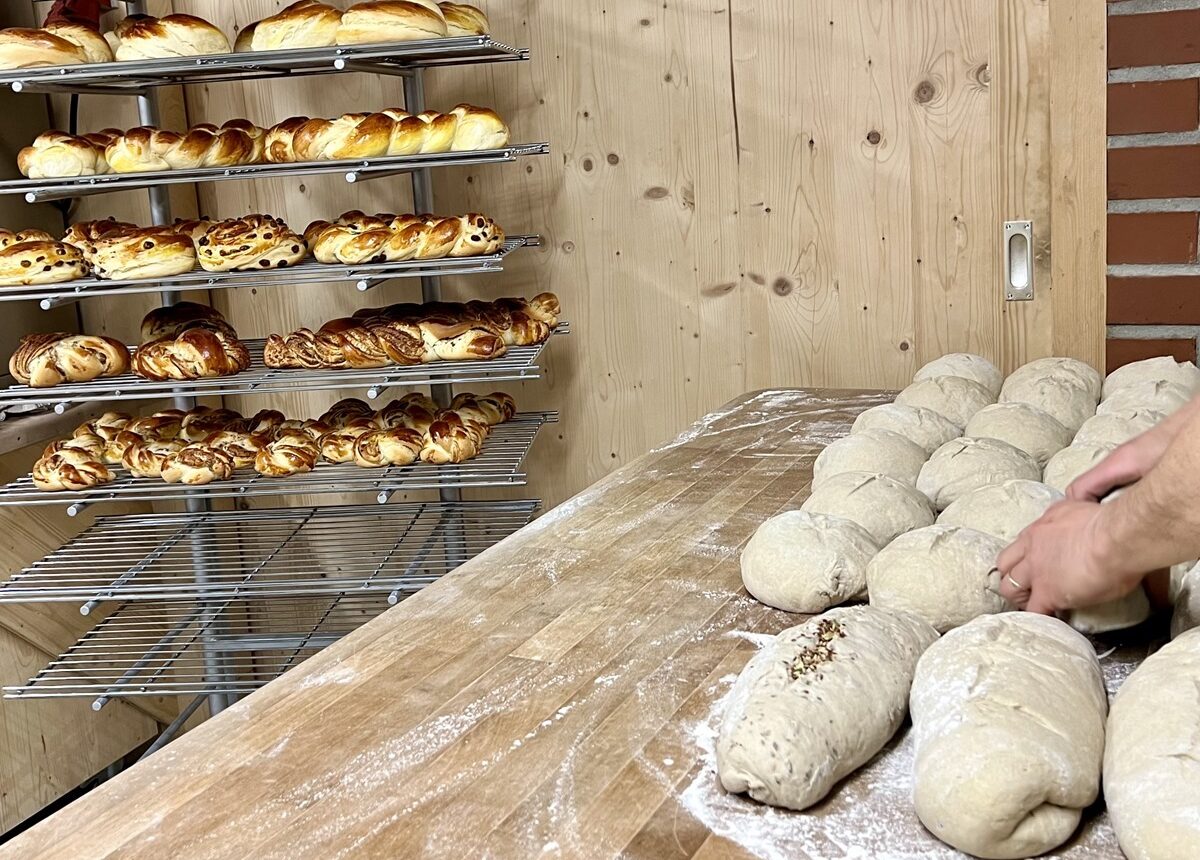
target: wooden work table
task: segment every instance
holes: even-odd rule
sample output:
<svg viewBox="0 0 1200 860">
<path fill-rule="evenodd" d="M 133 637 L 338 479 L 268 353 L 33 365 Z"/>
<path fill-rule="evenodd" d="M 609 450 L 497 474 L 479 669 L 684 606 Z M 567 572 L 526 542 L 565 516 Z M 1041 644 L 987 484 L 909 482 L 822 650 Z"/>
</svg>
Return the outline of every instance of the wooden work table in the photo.
<svg viewBox="0 0 1200 860">
<path fill-rule="evenodd" d="M 890 398 L 884 394 L 822 391 L 767 391 L 747 396 L 701 420 L 672 443 L 640 458 L 7 845 L 0 856 L 16 858 L 233 858 L 600 857 L 622 852 L 629 857 L 960 857 L 921 830 L 908 800 L 911 750 L 903 737 L 811 814 L 786 813 L 722 794 L 714 779 L 712 752 L 722 699 L 759 638 L 796 623 L 798 618 L 759 605 L 741 589 L 738 559 L 741 546 L 762 520 L 807 496 L 813 457 L 828 442 L 844 434 L 857 411 Z M 1052 857 L 1120 858 L 1103 817 L 1092 816 L 1075 842 Z M 1129 671 L 1129 663 L 1108 659 L 1105 672 L 1114 684 Z"/>
</svg>

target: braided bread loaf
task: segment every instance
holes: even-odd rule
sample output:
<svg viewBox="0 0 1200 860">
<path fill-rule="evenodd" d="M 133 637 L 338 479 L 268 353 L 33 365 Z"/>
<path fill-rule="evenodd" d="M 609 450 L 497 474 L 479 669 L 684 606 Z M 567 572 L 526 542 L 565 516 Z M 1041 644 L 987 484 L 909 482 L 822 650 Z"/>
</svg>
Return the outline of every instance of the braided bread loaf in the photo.
<svg viewBox="0 0 1200 860">
<path fill-rule="evenodd" d="M 467 418 L 452 410 L 444 410 L 438 414 L 425 435 L 423 445 L 419 455 L 422 461 L 437 464 L 461 463 L 477 456 L 489 431 L 489 425 Z"/>
<path fill-rule="evenodd" d="M 243 371 L 250 366 L 250 355 L 244 344 L 221 331 L 214 331 L 204 328 L 190 328 L 174 337 L 164 337 L 144 343 L 136 350 L 133 360 L 133 371 L 138 375 L 155 381 L 196 379 L 230 375 Z"/>
<path fill-rule="evenodd" d="M 18 69 L 39 67 L 76 65 L 88 62 L 87 53 L 79 44 L 44 29 L 14 28 L 0 29 L 0 69 Z"/>
<path fill-rule="evenodd" d="M 82 245 L 78 246 L 98 277 L 115 280 L 163 278 L 192 271 L 196 263 L 196 253 L 191 239 L 165 227 L 136 228 L 116 226 L 116 222 L 101 222 L 93 228 L 89 226 L 80 231 Z M 95 229 L 95 238 L 82 238 L 87 229 Z"/>
<path fill-rule="evenodd" d="M 218 310 L 210 306 L 197 303 L 185 301 L 151 310 L 143 319 L 140 330 L 142 344 L 165 337 L 173 337 L 190 328 L 201 328 L 222 333 L 232 339 L 237 339 L 237 333 Z"/>
<path fill-rule="evenodd" d="M 266 131 L 245 120 L 229 120 L 220 127 L 207 123 L 198 124 L 183 134 L 147 126 L 130 129 L 113 139 L 104 150 L 104 158 L 113 173 L 127 173 L 233 166 L 262 163 Z"/>
<path fill-rule="evenodd" d="M 276 13 L 250 25 L 251 35 L 247 44 L 242 41 L 245 33 L 240 34 L 238 41 L 243 47 L 236 50 L 262 51 L 334 46 L 336 42 L 338 27 L 342 18 L 342 11 L 316 0 L 298 0 Z"/>
<path fill-rule="evenodd" d="M 30 145 L 20 150 L 17 157 L 18 170 L 27 178 L 54 178 L 99 175 L 109 173 L 110 169 L 105 157 L 106 147 L 123 133 L 119 130 L 110 128 L 86 135 L 78 136 L 55 130 L 43 132 Z"/>
<path fill-rule="evenodd" d="M 186 442 L 197 442 L 205 439 L 214 433 L 224 431 L 242 431 L 246 425 L 246 420 L 236 411 L 223 408 L 211 408 L 203 406 L 195 406 L 182 419 L 179 434 Z"/>
<path fill-rule="evenodd" d="M 307 245 L 304 239 L 296 234 L 282 221 L 267 215 L 255 214 L 214 223 L 196 243 L 200 266 L 207 271 L 219 272 L 235 270 L 281 268 L 298 263 L 307 254 Z"/>
<path fill-rule="evenodd" d="M 184 14 L 172 14 L 161 18 L 145 15 L 130 15 L 121 20 L 112 32 L 117 43 L 114 53 L 117 61 L 194 56 L 229 53 L 231 49 L 229 41 L 221 30 L 201 18 Z"/>
<path fill-rule="evenodd" d="M 128 430 L 121 430 L 118 434 L 106 443 L 102 453 L 102 459 L 107 464 L 122 464 L 123 456 L 130 446 L 146 441 L 146 437 Z"/>
<path fill-rule="evenodd" d="M 114 60 L 114 53 L 106 40 L 95 28 L 83 24 L 64 21 L 47 22 L 42 28 L 44 32 L 65 40 L 77 46 L 83 52 L 86 63 L 110 62 Z"/>
<path fill-rule="evenodd" d="M 125 345 L 111 338 L 93 335 L 75 335 L 58 332 L 23 336 L 9 363 L 9 371 L 18 381 L 36 388 L 50 387 L 66 382 L 82 382 L 101 377 L 117 376 L 128 371 L 130 366 L 130 355 Z"/>
<path fill-rule="evenodd" d="M 131 223 L 118 221 L 111 217 L 106 219 L 76 222 L 69 227 L 62 239 L 64 243 L 72 245 L 80 249 L 86 259 L 91 252 L 95 242 L 103 238 L 119 235 L 139 229 L 137 225 Z"/>
<path fill-rule="evenodd" d="M 245 431 L 253 435 L 272 437 L 286 419 L 283 413 L 276 410 L 264 409 L 245 420 Z"/>
<path fill-rule="evenodd" d="M 132 419 L 129 414 L 121 412 L 107 411 L 100 416 L 90 421 L 85 422 L 77 427 L 72 435 L 76 437 L 92 435 L 97 436 L 106 442 L 114 440 L 118 434 L 123 431 Z"/>
<path fill-rule="evenodd" d="M 346 426 L 349 422 L 357 418 L 371 417 L 373 410 L 366 402 L 353 398 L 347 398 L 338 401 L 320 416 L 320 420 L 328 424 L 335 429 Z"/>
<path fill-rule="evenodd" d="M 370 0 L 351 5 L 342 16 L 336 32 L 336 44 L 341 45 L 353 45 L 384 42 L 438 38 L 448 36 L 447 21 L 435 0 Z"/>
<path fill-rule="evenodd" d="M 233 430 L 218 430 L 202 440 L 204 445 L 221 451 L 229 457 L 234 469 L 248 468 L 253 466 L 258 453 L 266 447 L 268 442 L 264 436 Z"/>
<path fill-rule="evenodd" d="M 357 211 L 346 212 L 334 222 L 314 221 L 305 231 L 305 238 L 319 262 L 353 264 L 485 255 L 497 253 L 504 244 L 504 231 L 491 219 L 476 212 L 450 218 L 427 215 L 396 215 L 384 214 L 369 216 Z"/>
<path fill-rule="evenodd" d="M 490 27 L 488 20 L 481 10 L 471 5 L 448 2 L 440 2 L 439 6 L 447 23 L 447 36 L 454 37 L 488 34 Z"/>
<path fill-rule="evenodd" d="M 483 396 L 466 393 L 457 394 L 451 402 L 450 408 L 461 416 L 491 426 L 502 423 L 512 418 L 516 413 L 516 405 L 512 397 L 502 392 L 494 392 L 489 395 Z"/>
<path fill-rule="evenodd" d="M 0 229 L 0 286 L 29 285 L 59 283 L 75 280 L 86 275 L 89 268 L 82 252 L 74 246 L 55 240 L 50 234 L 37 230 L 26 230 L 15 233 Z"/>
<path fill-rule="evenodd" d="M 147 439 L 140 441 L 136 441 L 126 447 L 121 460 L 125 468 L 136 477 L 160 477 L 164 466 L 170 456 L 182 450 L 186 444 L 180 439 Z"/>
<path fill-rule="evenodd" d="M 148 416 L 142 416 L 134 419 L 127 424 L 124 432 L 130 432 L 147 439 L 173 439 L 178 437 L 181 431 L 182 421 L 187 414 L 179 410 L 165 410 Z"/>
<path fill-rule="evenodd" d="M 67 447 L 36 460 L 31 475 L 34 486 L 40 490 L 49 491 L 71 490 L 76 491 L 111 482 L 115 476 L 107 466 L 89 452 L 79 448 Z"/>
<path fill-rule="evenodd" d="M 47 457 L 66 448 L 73 448 L 86 452 L 94 459 L 103 461 L 107 442 L 96 434 L 86 433 L 72 436 L 68 439 L 51 442 L 43 451 L 42 457 Z"/>
<path fill-rule="evenodd" d="M 340 463 L 351 462 L 355 460 L 355 444 L 359 437 L 374 430 L 378 429 L 368 417 L 357 417 L 350 420 L 320 437 L 319 443 L 322 457 L 326 460 L 333 463 Z"/>
<path fill-rule="evenodd" d="M 320 455 L 320 448 L 307 434 L 293 432 L 275 440 L 267 445 L 257 454 L 254 465 L 255 471 L 267 477 L 280 477 L 310 471 L 314 468 Z"/>
<path fill-rule="evenodd" d="M 182 483 L 190 485 L 202 485 L 210 483 L 214 480 L 226 480 L 232 476 L 234 469 L 234 459 L 223 449 L 202 443 L 194 443 L 186 446 L 166 458 L 161 469 L 161 476 L 166 483 Z"/>
<path fill-rule="evenodd" d="M 424 435 L 416 430 L 402 426 L 389 429 L 371 429 L 356 438 L 353 448 L 353 461 L 361 467 L 402 466 L 408 465 L 416 461 L 424 445 Z"/>
</svg>

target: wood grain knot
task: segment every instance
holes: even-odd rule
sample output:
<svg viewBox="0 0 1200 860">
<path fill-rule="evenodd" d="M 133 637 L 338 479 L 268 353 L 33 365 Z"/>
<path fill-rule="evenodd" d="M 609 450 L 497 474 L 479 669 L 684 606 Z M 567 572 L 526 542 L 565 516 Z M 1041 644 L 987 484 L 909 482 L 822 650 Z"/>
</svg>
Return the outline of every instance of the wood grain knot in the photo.
<svg viewBox="0 0 1200 860">
<path fill-rule="evenodd" d="M 563 252 L 568 254 L 572 253 L 575 249 L 575 244 L 569 240 L 562 243 L 562 248 Z"/>
<path fill-rule="evenodd" d="M 649 187 L 644 193 L 645 199 L 658 200 L 668 197 L 670 193 L 666 188 L 659 186 Z"/>
<path fill-rule="evenodd" d="M 750 273 L 748 276 L 751 281 L 756 284 L 761 285 L 765 285 L 766 282 L 764 277 L 762 275 L 755 273 Z"/>
<path fill-rule="evenodd" d="M 909 342 L 905 340 L 900 342 L 899 347 L 900 351 L 908 351 L 910 347 Z"/>
<path fill-rule="evenodd" d="M 585 172 L 589 172 L 592 171 L 594 165 L 591 158 L 584 158 L 582 161 L 582 167 Z"/>
<path fill-rule="evenodd" d="M 779 277 L 773 282 L 772 289 L 775 294 L 782 297 L 788 295 L 794 290 L 794 286 L 792 282 L 786 278 Z"/>
<path fill-rule="evenodd" d="M 868 143 L 874 146 L 879 144 L 881 140 L 881 134 L 875 130 L 871 130 L 866 137 Z"/>
<path fill-rule="evenodd" d="M 718 284 L 705 286 L 701 290 L 702 294 L 706 296 L 717 296 L 727 294 L 736 289 L 736 282 L 727 282 Z"/>
<path fill-rule="evenodd" d="M 609 153 L 606 158 L 608 164 L 613 165 L 617 165 L 619 162 L 619 156 L 615 153 Z"/>
<path fill-rule="evenodd" d="M 936 96 L 936 87 L 933 82 L 927 80 L 923 80 L 916 86 L 913 97 L 916 103 L 921 104 L 927 104 Z"/>
<path fill-rule="evenodd" d="M 986 87 L 990 85 L 991 79 L 990 64 L 985 62 L 972 71 L 973 77 L 981 86 Z"/>
</svg>

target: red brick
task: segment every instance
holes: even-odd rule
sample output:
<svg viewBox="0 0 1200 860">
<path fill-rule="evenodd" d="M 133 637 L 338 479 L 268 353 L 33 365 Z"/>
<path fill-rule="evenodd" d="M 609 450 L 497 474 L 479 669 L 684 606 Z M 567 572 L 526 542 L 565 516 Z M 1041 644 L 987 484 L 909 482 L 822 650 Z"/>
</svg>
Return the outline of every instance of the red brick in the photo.
<svg viewBox="0 0 1200 860">
<path fill-rule="evenodd" d="M 1111 277 L 1107 278 L 1107 322 L 1111 324 L 1165 324 L 1200 325 L 1200 276 L 1170 276 L 1129 278 Z"/>
<path fill-rule="evenodd" d="M 1108 16 L 1108 68 L 1115 68 L 1200 62 L 1200 10 L 1179 10 L 1179 11 L 1134 15 L 1122 15 Z"/>
<path fill-rule="evenodd" d="M 1110 84 L 1107 89 L 1107 134 L 1128 134 L 1187 131 L 1196 129 L 1200 123 L 1200 81 L 1194 79 Z"/>
<path fill-rule="evenodd" d="M 1109 338 L 1106 343 L 1106 372 L 1110 372 L 1123 365 L 1148 358 L 1166 355 L 1172 356 L 1178 361 L 1196 361 L 1196 340 L 1190 339 L 1137 340 Z"/>
<path fill-rule="evenodd" d="M 1164 146 L 1157 147 L 1109 149 L 1107 160 L 1108 199 L 1134 199 L 1200 196 L 1200 146 Z"/>
<path fill-rule="evenodd" d="M 1136 263 L 1187 263 L 1196 261 L 1199 212 L 1165 212 L 1161 213 L 1114 214 L 1107 215 L 1107 260 L 1109 264 Z"/>
</svg>

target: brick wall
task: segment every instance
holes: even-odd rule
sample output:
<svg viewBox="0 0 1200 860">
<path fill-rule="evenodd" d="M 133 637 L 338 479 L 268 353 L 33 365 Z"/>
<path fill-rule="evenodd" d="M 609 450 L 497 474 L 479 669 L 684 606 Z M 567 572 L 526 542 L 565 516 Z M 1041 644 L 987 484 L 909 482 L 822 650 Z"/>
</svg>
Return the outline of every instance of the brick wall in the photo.
<svg viewBox="0 0 1200 860">
<path fill-rule="evenodd" d="M 1108 7 L 1108 250 L 1108 369 L 1135 360 L 1162 354 L 1195 361 L 1200 330 L 1200 258 L 1197 251 L 1200 228 L 1200 0 L 1110 0 Z"/>
</svg>

